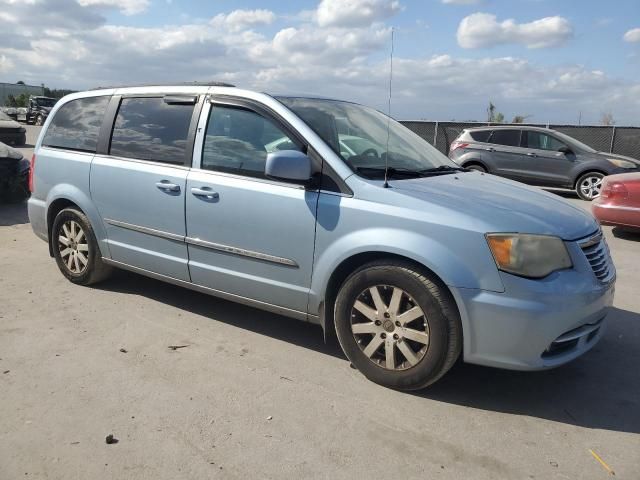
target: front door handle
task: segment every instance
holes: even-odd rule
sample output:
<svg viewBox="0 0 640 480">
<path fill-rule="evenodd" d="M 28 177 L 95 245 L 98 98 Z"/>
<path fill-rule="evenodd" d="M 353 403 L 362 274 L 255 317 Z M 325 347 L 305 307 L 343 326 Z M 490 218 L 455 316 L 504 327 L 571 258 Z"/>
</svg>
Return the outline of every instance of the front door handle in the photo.
<svg viewBox="0 0 640 480">
<path fill-rule="evenodd" d="M 205 197 L 209 199 L 214 199 L 214 200 L 219 198 L 219 193 L 215 192 L 208 187 L 199 188 L 195 187 L 193 187 L 192 189 L 191 187 L 191 192 L 194 196 L 201 197 Z"/>
<path fill-rule="evenodd" d="M 485 150 L 490 152 L 494 152 L 496 150 L 492 147 L 487 147 L 489 148 L 485 148 Z"/>
<path fill-rule="evenodd" d="M 532 152 L 530 152 L 526 154 L 527 156 L 532 157 L 537 157 L 537 154 Z"/>
<path fill-rule="evenodd" d="M 164 191 L 173 192 L 179 192 L 180 190 L 180 186 L 176 184 L 171 183 L 167 180 L 163 180 L 155 184 L 157 188 Z"/>
</svg>

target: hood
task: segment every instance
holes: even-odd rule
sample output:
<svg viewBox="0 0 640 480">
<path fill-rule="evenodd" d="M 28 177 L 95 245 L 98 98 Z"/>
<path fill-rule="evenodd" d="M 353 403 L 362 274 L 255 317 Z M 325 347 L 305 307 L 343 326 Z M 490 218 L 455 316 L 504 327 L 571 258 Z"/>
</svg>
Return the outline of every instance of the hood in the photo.
<svg viewBox="0 0 640 480">
<path fill-rule="evenodd" d="M 539 189 L 492 175 L 473 172 L 464 172 L 455 175 L 451 174 L 406 180 L 396 180 L 388 182 L 394 191 L 442 208 L 458 215 L 465 214 L 477 228 L 483 228 L 487 232 L 512 232 L 554 235 L 566 240 L 573 240 L 585 237 L 598 229 L 598 224 L 590 213 L 555 195 Z"/>
</svg>

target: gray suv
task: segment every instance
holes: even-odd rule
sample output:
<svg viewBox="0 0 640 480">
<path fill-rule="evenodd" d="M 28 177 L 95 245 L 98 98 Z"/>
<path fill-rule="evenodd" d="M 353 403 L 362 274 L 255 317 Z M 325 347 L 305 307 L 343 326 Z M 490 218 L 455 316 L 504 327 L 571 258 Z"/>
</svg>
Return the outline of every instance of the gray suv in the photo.
<svg viewBox="0 0 640 480">
<path fill-rule="evenodd" d="M 106 278 L 113 268 L 125 269 L 180 286 L 321 325 L 327 336 L 335 333 L 347 357 L 368 379 L 396 389 L 417 389 L 437 381 L 460 357 L 471 363 L 522 370 L 557 367 L 585 353 L 602 338 L 615 287 L 615 268 L 596 219 L 553 194 L 502 178 L 463 169 L 406 128 L 373 109 L 345 101 L 264 94 L 222 85 L 188 85 L 100 89 L 66 96 L 53 108 L 36 143 L 31 170 L 29 216 L 33 231 L 46 242 L 62 274 L 76 285 L 90 285 Z M 82 299 L 82 292 L 74 287 L 72 295 Z"/>
<path fill-rule="evenodd" d="M 490 173 L 532 185 L 574 189 L 581 199 L 590 201 L 599 196 L 603 177 L 607 175 L 637 171 L 640 166 L 640 161 L 628 157 L 597 151 L 585 144 L 569 136 L 557 131 L 540 127 L 510 126 L 490 126 L 465 129 L 451 144 L 449 157 L 459 165 L 472 169 Z"/>
</svg>

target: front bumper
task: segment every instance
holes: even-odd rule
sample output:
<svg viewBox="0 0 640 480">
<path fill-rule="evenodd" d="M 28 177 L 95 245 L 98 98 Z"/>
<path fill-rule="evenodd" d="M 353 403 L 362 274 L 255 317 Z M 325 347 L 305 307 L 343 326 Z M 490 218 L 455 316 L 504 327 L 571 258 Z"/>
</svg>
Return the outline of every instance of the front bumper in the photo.
<svg viewBox="0 0 640 480">
<path fill-rule="evenodd" d="M 613 301 L 615 286 L 615 269 L 609 257 L 611 273 L 606 283 L 602 283 L 596 276 L 581 248 L 576 242 L 566 243 L 575 266 L 571 269 L 555 272 L 544 279 L 532 280 L 502 273 L 505 289 L 503 293 L 472 289 L 451 289 L 460 308 L 464 331 L 464 361 L 471 363 L 517 370 L 538 370 L 552 368 L 566 363 L 582 355 L 595 345 L 603 335 L 606 325 L 606 314 Z"/>
</svg>

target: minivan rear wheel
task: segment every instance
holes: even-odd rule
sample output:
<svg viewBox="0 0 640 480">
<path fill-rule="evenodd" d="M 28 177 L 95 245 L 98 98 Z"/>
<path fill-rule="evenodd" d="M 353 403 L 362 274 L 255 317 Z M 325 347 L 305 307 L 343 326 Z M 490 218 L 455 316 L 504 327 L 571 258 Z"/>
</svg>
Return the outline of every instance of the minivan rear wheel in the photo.
<svg viewBox="0 0 640 480">
<path fill-rule="evenodd" d="M 599 172 L 587 172 L 578 179 L 576 183 L 576 192 L 581 199 L 589 201 L 599 197 L 604 175 Z"/>
<path fill-rule="evenodd" d="M 460 354 L 462 342 L 462 333 L 458 311 L 449 293 L 436 279 L 416 269 L 408 263 L 383 261 L 368 264 L 360 268 L 348 277 L 339 291 L 335 306 L 335 322 L 337 337 L 348 359 L 365 377 L 374 382 L 394 389 L 413 390 L 423 388 L 435 382 L 451 368 Z"/>
<path fill-rule="evenodd" d="M 88 285 L 96 283 L 108 277 L 112 269 L 102 261 L 96 238 L 91 225 L 85 214 L 75 208 L 67 208 L 60 211 L 55 218 L 51 231 L 53 252 L 58 266 L 63 275 L 72 282 L 81 285 Z"/>
</svg>

